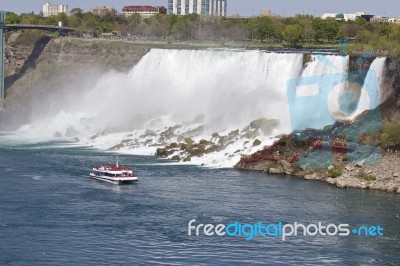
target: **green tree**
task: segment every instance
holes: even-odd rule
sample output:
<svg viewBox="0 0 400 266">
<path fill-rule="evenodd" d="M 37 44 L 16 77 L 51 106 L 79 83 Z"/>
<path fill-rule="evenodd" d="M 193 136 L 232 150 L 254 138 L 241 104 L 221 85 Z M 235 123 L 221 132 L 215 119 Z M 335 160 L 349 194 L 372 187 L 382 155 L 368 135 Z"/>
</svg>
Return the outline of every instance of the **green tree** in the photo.
<svg viewBox="0 0 400 266">
<path fill-rule="evenodd" d="M 139 32 L 139 27 L 142 21 L 142 19 L 141 15 L 136 13 L 129 17 L 128 16 L 127 23 L 127 31 L 132 34 L 138 34 Z"/>
<path fill-rule="evenodd" d="M 102 33 L 111 32 L 113 31 L 114 27 L 114 25 L 110 23 L 104 22 L 100 22 L 97 27 L 96 34 L 99 35 Z"/>
<path fill-rule="evenodd" d="M 45 21 L 45 25 L 53 25 L 53 26 L 57 25 L 57 22 L 54 17 L 47 17 Z"/>
<path fill-rule="evenodd" d="M 356 41 L 359 43 L 365 44 L 369 43 L 372 38 L 373 40 L 374 35 L 369 31 L 367 30 L 363 30 L 359 32 L 358 32 L 356 36 Z"/>
<path fill-rule="evenodd" d="M 368 22 L 365 18 L 359 17 L 357 17 L 356 20 L 356 24 L 360 25 L 361 26 L 365 26 L 369 23 Z"/>
<path fill-rule="evenodd" d="M 174 36 L 178 39 L 185 39 L 188 35 L 188 23 L 185 17 L 186 16 L 179 16 L 177 19 L 176 23 L 173 25 L 172 32 Z"/>
<path fill-rule="evenodd" d="M 70 12 L 71 15 L 81 17 L 83 13 L 83 9 L 79 8 L 73 8 Z"/>
<path fill-rule="evenodd" d="M 58 24 L 58 22 L 62 22 L 63 26 L 66 27 L 64 26 L 69 26 L 68 20 L 68 16 L 64 13 L 60 13 L 54 17 L 54 18 Z"/>
<path fill-rule="evenodd" d="M 325 36 L 328 40 L 328 42 L 330 42 L 336 39 L 337 36 L 340 28 L 340 24 L 336 19 L 332 18 L 327 18 L 329 19 L 324 20 L 323 27 L 324 32 L 325 30 Z"/>
<path fill-rule="evenodd" d="M 390 24 L 386 22 L 386 23 L 383 24 L 380 30 L 380 35 L 386 37 L 388 40 L 389 38 L 389 36 L 392 30 Z"/>
<path fill-rule="evenodd" d="M 249 31 L 251 35 L 252 40 L 257 39 L 261 42 L 268 38 L 272 37 L 274 33 L 274 30 L 271 18 L 270 18 L 266 16 L 261 16 L 254 18 L 250 19 L 248 26 Z"/>
<path fill-rule="evenodd" d="M 289 43 L 292 46 L 296 46 L 302 41 L 303 37 L 302 27 L 300 25 L 296 24 L 294 25 L 290 25 L 286 26 L 283 34 L 285 41 Z"/>
<path fill-rule="evenodd" d="M 20 17 L 16 14 L 12 12 L 7 12 L 6 15 L 6 23 L 9 24 L 19 24 L 20 22 Z"/>
<path fill-rule="evenodd" d="M 334 18 L 328 18 L 324 20 L 320 18 L 317 18 L 313 20 L 313 24 L 312 25 L 314 34 L 313 34 L 316 41 L 320 41 L 325 39 L 329 42 L 330 42 L 337 38 L 340 27 L 340 25 L 338 21 Z"/>
</svg>

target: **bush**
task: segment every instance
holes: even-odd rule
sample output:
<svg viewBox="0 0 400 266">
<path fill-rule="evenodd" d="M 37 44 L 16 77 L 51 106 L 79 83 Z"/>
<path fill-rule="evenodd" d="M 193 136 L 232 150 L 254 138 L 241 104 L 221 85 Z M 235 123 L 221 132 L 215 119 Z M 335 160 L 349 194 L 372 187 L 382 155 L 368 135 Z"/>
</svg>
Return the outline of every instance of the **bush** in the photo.
<svg viewBox="0 0 400 266">
<path fill-rule="evenodd" d="M 395 147 L 400 146 L 400 124 L 394 123 L 389 122 L 389 123 L 384 124 L 384 128 L 382 133 L 381 135 L 382 143 L 384 147 Z"/>
<path fill-rule="evenodd" d="M 360 172 L 359 178 L 364 180 L 367 181 L 375 181 L 376 179 L 376 177 L 372 175 L 364 173 L 363 171 L 361 174 Z"/>
<path fill-rule="evenodd" d="M 328 176 L 334 178 L 336 178 L 342 175 L 343 171 L 343 168 L 340 166 L 335 166 L 332 168 L 328 169 Z"/>
</svg>

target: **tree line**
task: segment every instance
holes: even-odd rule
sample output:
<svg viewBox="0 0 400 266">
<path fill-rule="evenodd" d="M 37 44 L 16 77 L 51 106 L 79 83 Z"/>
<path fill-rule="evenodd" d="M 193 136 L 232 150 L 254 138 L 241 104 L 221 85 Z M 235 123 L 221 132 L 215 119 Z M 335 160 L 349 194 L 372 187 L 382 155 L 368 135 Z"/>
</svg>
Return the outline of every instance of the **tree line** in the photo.
<svg viewBox="0 0 400 266">
<path fill-rule="evenodd" d="M 183 40 L 199 40 L 216 41 L 220 40 L 235 41 L 250 41 L 254 43 L 277 44 L 293 47 L 316 45 L 336 44 L 341 39 L 345 38 L 355 45 L 354 47 L 369 49 L 394 49 L 400 54 L 398 42 L 400 41 L 400 25 L 392 23 L 371 23 L 363 18 L 359 18 L 355 21 L 339 21 L 333 18 L 323 19 L 307 15 L 298 15 L 288 18 L 261 16 L 249 18 L 231 17 L 211 17 L 192 14 L 183 16 L 169 15 L 155 15 L 149 18 L 142 18 L 138 13 L 126 18 L 123 14 L 117 14 L 113 12 L 109 12 L 101 16 L 88 12 L 84 12 L 78 8 L 73 8 L 70 13 L 70 17 L 63 13 L 53 17 L 44 17 L 32 14 L 24 14 L 20 15 L 10 12 L 6 13 L 6 22 L 12 24 L 32 24 L 55 25 L 61 20 L 64 26 L 72 27 L 77 29 L 76 33 L 79 37 L 88 34 L 97 36 L 102 33 L 116 31 L 123 35 L 134 35 L 149 38 Z"/>
</svg>

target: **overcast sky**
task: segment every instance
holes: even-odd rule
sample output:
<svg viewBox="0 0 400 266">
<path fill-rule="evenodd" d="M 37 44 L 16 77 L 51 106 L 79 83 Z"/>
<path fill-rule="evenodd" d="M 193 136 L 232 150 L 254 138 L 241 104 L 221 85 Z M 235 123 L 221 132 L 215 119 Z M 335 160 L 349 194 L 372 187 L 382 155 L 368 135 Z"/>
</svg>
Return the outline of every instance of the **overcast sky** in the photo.
<svg viewBox="0 0 400 266">
<path fill-rule="evenodd" d="M 262 9 L 271 9 L 275 14 L 288 16 L 292 16 L 296 14 L 308 14 L 320 16 L 324 13 L 351 13 L 359 11 L 365 11 L 366 13 L 387 16 L 400 16 L 400 0 L 228 0 L 228 15 L 239 14 L 245 16 L 258 15 Z M 112 6 L 120 12 L 124 5 L 160 5 L 167 6 L 167 0 L 53 0 L 49 3 L 56 4 L 68 4 L 70 10 L 75 7 L 81 7 L 86 11 L 96 5 L 101 5 Z M 0 10 L 12 11 L 17 13 L 32 12 L 39 13 L 45 1 L 39 0 L 0 0 Z"/>
</svg>

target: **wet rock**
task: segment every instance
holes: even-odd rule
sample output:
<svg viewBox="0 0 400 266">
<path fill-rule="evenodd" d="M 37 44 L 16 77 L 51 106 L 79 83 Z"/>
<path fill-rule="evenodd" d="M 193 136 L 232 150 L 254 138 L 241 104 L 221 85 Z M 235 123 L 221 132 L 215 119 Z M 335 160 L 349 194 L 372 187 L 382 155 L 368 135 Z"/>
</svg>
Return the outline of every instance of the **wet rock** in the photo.
<svg viewBox="0 0 400 266">
<path fill-rule="evenodd" d="M 243 138 L 252 139 L 253 139 L 259 136 L 258 130 L 246 130 L 242 136 Z"/>
<path fill-rule="evenodd" d="M 218 138 L 221 136 L 217 133 L 213 133 L 212 136 L 212 138 Z"/>
<path fill-rule="evenodd" d="M 189 147 L 192 146 L 193 146 L 194 142 L 191 138 L 185 138 L 184 141 Z"/>
<path fill-rule="evenodd" d="M 156 151 L 156 156 L 162 158 L 166 158 L 174 152 L 172 151 L 170 151 L 164 148 L 158 148 Z"/>
<path fill-rule="evenodd" d="M 160 139 L 166 141 L 174 137 L 175 135 L 174 133 L 175 127 L 168 127 L 166 130 L 160 133 Z"/>
<path fill-rule="evenodd" d="M 191 157 L 187 157 L 183 159 L 183 162 L 191 162 Z"/>
<path fill-rule="evenodd" d="M 189 151 L 189 152 L 192 158 L 193 157 L 202 157 L 204 155 L 205 151 L 204 149 L 200 148 L 195 148 Z"/>
<path fill-rule="evenodd" d="M 205 153 L 209 154 L 207 153 L 217 152 L 222 150 L 220 146 L 216 145 L 212 145 L 212 146 L 206 149 L 205 152 Z"/>
<path fill-rule="evenodd" d="M 235 131 L 231 131 L 228 135 L 228 138 L 231 139 L 232 139 L 239 135 L 239 130 L 233 130 Z"/>
<path fill-rule="evenodd" d="M 140 135 L 139 138 L 145 138 L 152 137 L 156 137 L 157 135 L 154 131 L 147 129 L 144 134 L 145 135 Z M 132 133 L 131 135 L 133 136 Z"/>
<path fill-rule="evenodd" d="M 199 144 L 207 146 L 208 145 L 214 145 L 214 142 L 205 140 L 206 139 L 201 139 L 203 140 L 200 140 Z"/>
<path fill-rule="evenodd" d="M 189 146 L 185 143 L 180 143 L 179 145 L 181 150 L 186 150 L 188 147 Z"/>
<path fill-rule="evenodd" d="M 254 139 L 253 146 L 253 147 L 261 145 L 262 142 L 260 140 L 256 139 L 255 141 Z"/>
<path fill-rule="evenodd" d="M 178 144 L 176 143 L 172 143 L 165 148 L 167 149 L 174 149 L 178 148 Z"/>
<path fill-rule="evenodd" d="M 109 150 L 118 150 L 122 148 L 123 146 L 124 148 L 124 144 L 120 143 L 121 144 L 118 144 L 114 146 L 113 145 L 110 149 L 109 147 Z"/>
<path fill-rule="evenodd" d="M 219 139 L 218 144 L 220 144 L 222 146 L 226 146 L 226 144 L 230 141 L 228 137 L 227 136 L 223 136 Z"/>
<path fill-rule="evenodd" d="M 180 161 L 180 156 L 178 155 L 176 155 L 172 157 L 171 160 L 174 161 Z"/>
</svg>

